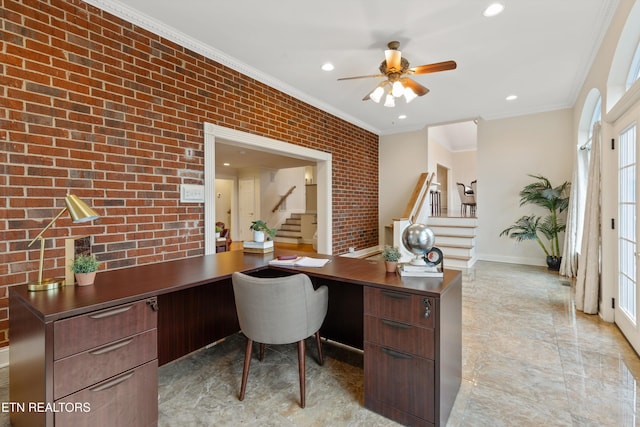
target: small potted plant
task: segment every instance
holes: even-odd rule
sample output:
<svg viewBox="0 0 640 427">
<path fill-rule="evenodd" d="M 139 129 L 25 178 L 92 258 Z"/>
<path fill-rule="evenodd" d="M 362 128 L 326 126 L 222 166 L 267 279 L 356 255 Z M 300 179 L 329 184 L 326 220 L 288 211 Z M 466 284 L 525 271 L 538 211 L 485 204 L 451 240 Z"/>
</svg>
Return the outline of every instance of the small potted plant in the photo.
<svg viewBox="0 0 640 427">
<path fill-rule="evenodd" d="M 92 285 L 95 279 L 96 273 L 101 263 L 96 259 L 95 255 L 80 255 L 76 257 L 71 265 L 71 269 L 73 270 L 78 286 Z"/>
<path fill-rule="evenodd" d="M 382 251 L 382 258 L 384 259 L 387 272 L 395 272 L 397 267 L 398 262 L 401 258 L 401 251 L 396 247 L 394 247 L 386 244 Z"/>
<path fill-rule="evenodd" d="M 215 236 L 216 234 L 216 238 L 220 238 L 220 235 L 222 231 L 222 228 L 220 226 L 216 225 L 215 229 L 216 231 Z"/>
<path fill-rule="evenodd" d="M 265 221 L 261 220 L 257 220 L 252 222 L 250 228 L 253 232 L 254 236 L 254 242 L 264 242 L 267 235 L 269 240 L 274 238 L 276 233 L 276 229 L 272 229 L 268 227 Z"/>
</svg>

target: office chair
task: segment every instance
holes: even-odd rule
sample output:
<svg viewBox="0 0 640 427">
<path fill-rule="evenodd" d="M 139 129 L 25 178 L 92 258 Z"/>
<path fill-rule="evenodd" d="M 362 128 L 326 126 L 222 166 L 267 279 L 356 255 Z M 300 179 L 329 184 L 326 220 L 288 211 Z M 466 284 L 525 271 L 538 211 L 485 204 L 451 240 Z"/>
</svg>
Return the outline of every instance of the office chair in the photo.
<svg viewBox="0 0 640 427">
<path fill-rule="evenodd" d="M 324 362 L 322 352 L 319 330 L 327 313 L 328 303 L 328 287 L 322 286 L 315 291 L 308 276 L 303 274 L 274 278 L 259 278 L 235 272 L 232 277 L 236 308 L 241 330 L 247 338 L 242 379 L 239 400 L 244 399 L 251 358 L 253 341 L 260 343 L 259 360 L 264 358 L 264 344 L 287 344 L 297 342 L 300 386 L 300 407 L 305 408 L 305 338 L 315 335 L 318 351 L 318 362 L 321 366 Z"/>
</svg>

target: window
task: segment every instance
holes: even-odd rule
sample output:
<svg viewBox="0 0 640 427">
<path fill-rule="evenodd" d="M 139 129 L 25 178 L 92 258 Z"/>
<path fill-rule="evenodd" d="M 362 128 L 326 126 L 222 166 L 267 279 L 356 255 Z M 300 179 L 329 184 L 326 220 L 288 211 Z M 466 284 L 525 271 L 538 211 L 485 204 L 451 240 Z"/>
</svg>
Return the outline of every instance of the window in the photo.
<svg viewBox="0 0 640 427">
<path fill-rule="evenodd" d="M 627 78 L 626 85 L 626 90 L 629 90 L 632 85 L 640 78 L 640 43 L 638 43 L 629 71 Z"/>
</svg>

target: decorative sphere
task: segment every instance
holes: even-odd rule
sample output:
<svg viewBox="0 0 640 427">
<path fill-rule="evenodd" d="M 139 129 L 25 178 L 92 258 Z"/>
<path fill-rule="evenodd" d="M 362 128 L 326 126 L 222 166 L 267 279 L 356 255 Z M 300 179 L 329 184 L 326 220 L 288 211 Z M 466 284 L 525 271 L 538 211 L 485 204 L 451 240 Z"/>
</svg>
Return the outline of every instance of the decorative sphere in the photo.
<svg viewBox="0 0 640 427">
<path fill-rule="evenodd" d="M 416 223 L 410 225 L 403 231 L 402 240 L 405 247 L 414 254 L 419 255 L 424 255 L 435 245 L 435 236 L 432 230 L 423 224 Z"/>
</svg>

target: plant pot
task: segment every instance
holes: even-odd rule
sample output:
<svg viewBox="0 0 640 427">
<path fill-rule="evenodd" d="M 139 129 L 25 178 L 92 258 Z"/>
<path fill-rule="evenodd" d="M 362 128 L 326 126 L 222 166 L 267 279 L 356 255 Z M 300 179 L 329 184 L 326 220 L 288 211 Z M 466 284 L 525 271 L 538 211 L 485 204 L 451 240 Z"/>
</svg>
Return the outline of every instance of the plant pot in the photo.
<svg viewBox="0 0 640 427">
<path fill-rule="evenodd" d="M 221 232 L 216 232 L 215 234 L 216 238 L 220 238 Z"/>
<path fill-rule="evenodd" d="M 398 262 L 394 261 L 385 261 L 386 272 L 390 273 L 395 272 L 396 272 Z"/>
<path fill-rule="evenodd" d="M 95 277 L 97 272 L 93 271 L 95 272 L 87 273 L 75 273 L 75 275 L 76 281 L 78 286 L 84 286 L 91 285 L 94 283 Z"/>
<path fill-rule="evenodd" d="M 255 243 L 256 242 L 264 242 L 265 240 L 265 232 L 263 231 L 256 231 L 254 230 L 253 234 Z"/>
<path fill-rule="evenodd" d="M 547 264 L 549 269 L 555 271 L 559 271 L 562 259 L 562 257 L 548 256 L 547 255 L 546 262 Z"/>
</svg>

